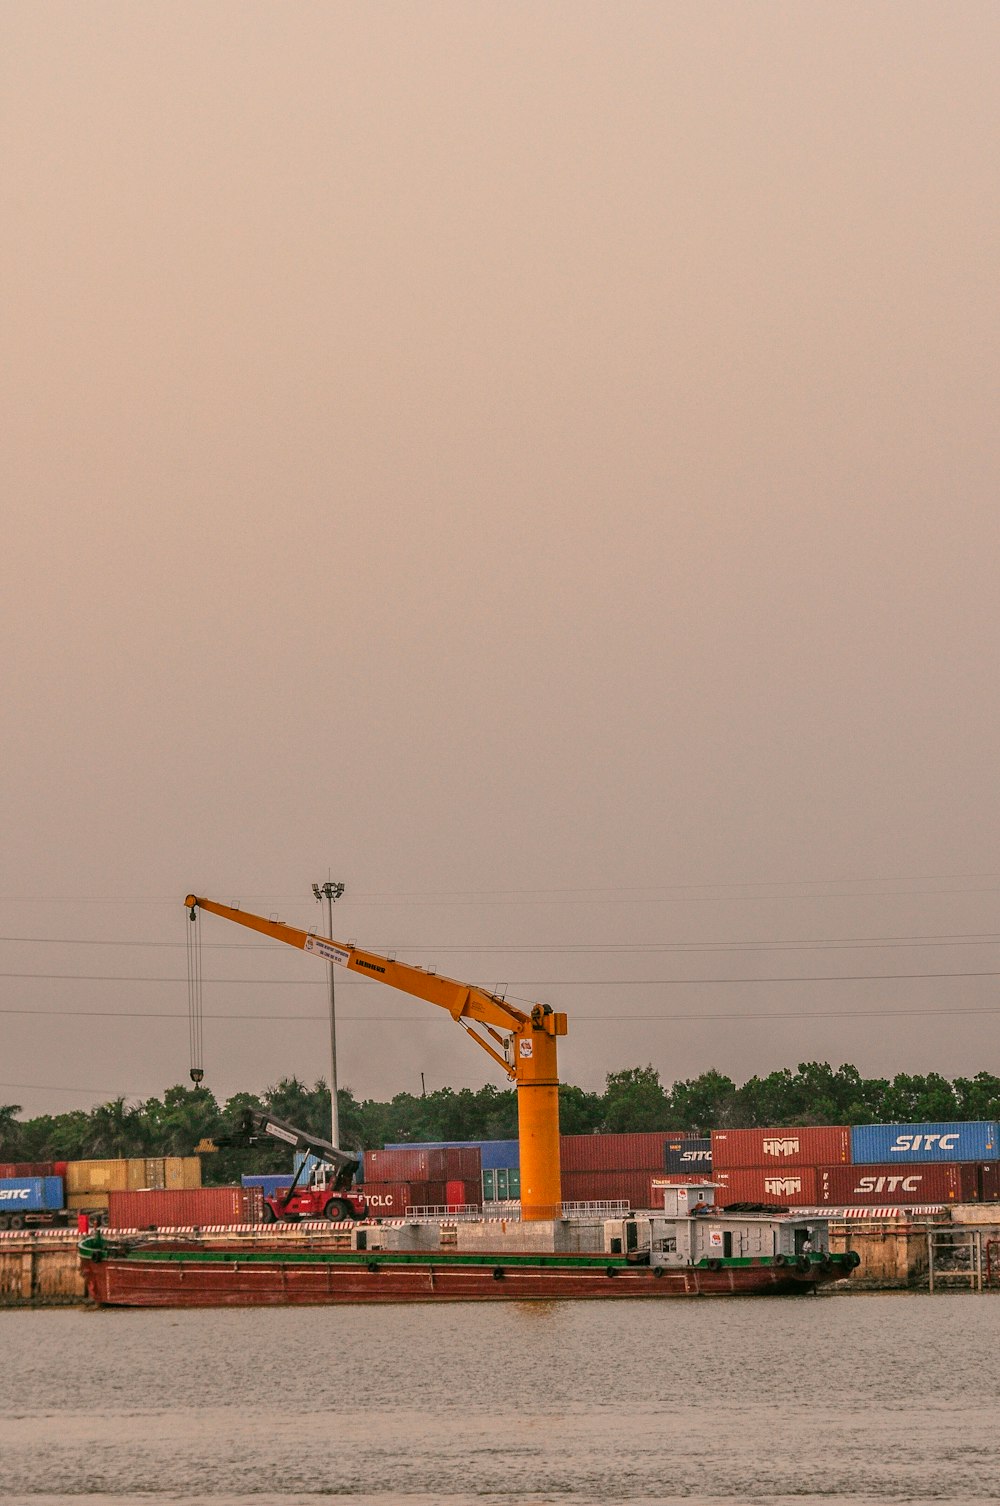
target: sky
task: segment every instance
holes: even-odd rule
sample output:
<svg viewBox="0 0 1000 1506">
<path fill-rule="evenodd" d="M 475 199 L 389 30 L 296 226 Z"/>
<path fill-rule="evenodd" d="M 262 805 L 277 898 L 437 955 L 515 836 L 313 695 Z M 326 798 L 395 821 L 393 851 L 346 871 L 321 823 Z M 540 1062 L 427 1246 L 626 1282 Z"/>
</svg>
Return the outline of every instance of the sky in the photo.
<svg viewBox="0 0 1000 1506">
<path fill-rule="evenodd" d="M 321 922 L 311 883 L 338 879 L 337 937 L 568 1012 L 562 1078 L 598 1090 L 610 1071 L 651 1063 L 666 1083 L 715 1067 L 738 1080 L 806 1060 L 853 1061 L 864 1073 L 1000 1071 L 998 435 L 999 12 L 993 3 L 657 4 L 628 0 L 303 4 L 8 0 L 0 6 L 0 386 L 2 713 L 0 720 L 0 1098 L 36 1115 L 159 1093 L 189 1073 L 184 896 L 190 891 L 311 928 Z M 205 1083 L 220 1095 L 328 1072 L 327 973 L 315 959 L 204 917 Z M 441 1010 L 348 977 L 337 988 L 339 1080 L 362 1098 L 504 1081 Z"/>
</svg>

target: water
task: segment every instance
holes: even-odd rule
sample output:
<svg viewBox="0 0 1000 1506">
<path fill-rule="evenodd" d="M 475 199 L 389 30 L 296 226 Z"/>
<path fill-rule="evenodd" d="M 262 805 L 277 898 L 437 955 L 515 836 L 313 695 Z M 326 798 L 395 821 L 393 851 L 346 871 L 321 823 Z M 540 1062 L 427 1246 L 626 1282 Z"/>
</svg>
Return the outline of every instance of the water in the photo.
<svg viewBox="0 0 1000 1506">
<path fill-rule="evenodd" d="M 4 1506 L 122 1506 L 203 1506 L 314 1506 L 325 1498 L 346 1506 L 594 1505 L 607 1502 L 766 1504 L 1000 1501 L 1000 1299 L 954 1294 L 764 1299 L 241 1310 L 224 1312 L 10 1311 L 0 1313 L 0 1496 Z"/>
</svg>

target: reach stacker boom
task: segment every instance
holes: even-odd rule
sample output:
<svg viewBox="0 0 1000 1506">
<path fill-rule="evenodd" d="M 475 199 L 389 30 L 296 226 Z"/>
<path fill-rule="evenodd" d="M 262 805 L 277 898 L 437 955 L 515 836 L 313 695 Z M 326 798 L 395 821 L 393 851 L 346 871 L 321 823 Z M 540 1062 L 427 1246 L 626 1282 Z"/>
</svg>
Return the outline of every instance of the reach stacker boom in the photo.
<svg viewBox="0 0 1000 1506">
<path fill-rule="evenodd" d="M 562 1212 L 559 1141 L 557 1037 L 567 1034 L 567 1016 L 539 1003 L 525 1013 L 494 993 L 393 959 L 201 897 L 188 895 L 185 902 L 193 921 L 199 908 L 312 954 L 321 959 L 445 1009 L 504 1071 L 517 1087 L 522 1220 L 535 1221 L 559 1218 Z M 477 1024 L 489 1039 L 472 1027 Z"/>
</svg>

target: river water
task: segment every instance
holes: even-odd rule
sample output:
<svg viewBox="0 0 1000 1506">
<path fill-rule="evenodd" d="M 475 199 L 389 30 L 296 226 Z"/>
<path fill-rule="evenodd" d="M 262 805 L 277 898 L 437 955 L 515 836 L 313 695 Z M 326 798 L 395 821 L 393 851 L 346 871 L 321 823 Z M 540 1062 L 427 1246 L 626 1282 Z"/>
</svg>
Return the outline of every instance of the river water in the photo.
<svg viewBox="0 0 1000 1506">
<path fill-rule="evenodd" d="M 53 1310 L 0 1312 L 0 1498 L 5 1506 L 122 1506 L 203 1506 L 312 1506 L 327 1498 L 343 1506 L 593 1505 L 613 1502 L 768 1503 L 970 1502 L 1000 1500 L 1000 1300 L 987 1295 L 855 1295 L 817 1297 L 175 1312 Z"/>
</svg>

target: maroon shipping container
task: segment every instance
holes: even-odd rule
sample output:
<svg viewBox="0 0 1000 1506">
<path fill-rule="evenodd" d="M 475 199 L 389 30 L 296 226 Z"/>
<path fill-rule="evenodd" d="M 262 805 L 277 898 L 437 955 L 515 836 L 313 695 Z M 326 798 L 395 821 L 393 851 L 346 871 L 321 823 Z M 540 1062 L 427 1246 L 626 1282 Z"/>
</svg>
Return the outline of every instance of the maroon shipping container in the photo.
<svg viewBox="0 0 1000 1506">
<path fill-rule="evenodd" d="M 57 1163 L 49 1162 L 39 1163 L 0 1163 L 0 1179 L 32 1177 L 46 1177 L 65 1174 L 65 1163 L 58 1163 L 63 1168 L 63 1172 L 57 1171 Z"/>
<path fill-rule="evenodd" d="M 563 1172 L 632 1171 L 638 1170 L 660 1171 L 665 1169 L 666 1161 L 665 1145 L 668 1139 L 676 1138 L 676 1131 L 560 1136 L 560 1159 Z"/>
<path fill-rule="evenodd" d="M 712 1180 L 716 1185 L 716 1203 L 723 1207 L 733 1203 L 764 1203 L 782 1206 L 812 1206 L 816 1204 L 816 1170 L 812 1166 L 786 1167 L 766 1167 L 713 1170 Z"/>
<path fill-rule="evenodd" d="M 978 1164 L 980 1197 L 982 1201 L 1000 1201 L 1000 1162 L 993 1161 Z"/>
<path fill-rule="evenodd" d="M 258 1189 L 245 1189 L 236 1185 L 210 1188 L 115 1191 L 108 1192 L 108 1221 L 111 1228 L 187 1227 L 242 1224 L 254 1221 L 254 1199 L 249 1195 Z"/>
<path fill-rule="evenodd" d="M 441 1181 L 422 1181 L 418 1182 L 408 1182 L 365 1184 L 362 1189 L 369 1208 L 369 1216 L 373 1218 L 402 1218 L 408 1207 L 443 1207 L 446 1202 L 446 1184 Z"/>
<path fill-rule="evenodd" d="M 584 1202 L 625 1201 L 633 1208 L 645 1209 L 650 1207 L 652 1173 L 647 1170 L 626 1170 L 622 1171 L 572 1171 L 562 1173 L 562 1202 Z"/>
<path fill-rule="evenodd" d="M 411 1147 L 374 1150 L 364 1152 L 364 1184 L 459 1180 L 475 1181 L 481 1176 L 481 1153 L 478 1146 L 468 1147 Z"/>
<path fill-rule="evenodd" d="M 817 1170 L 817 1202 L 824 1205 L 859 1206 L 922 1204 L 978 1201 L 980 1194 L 979 1167 L 974 1163 L 923 1162 L 919 1163 L 823 1167 Z"/>
<path fill-rule="evenodd" d="M 711 1131 L 712 1175 L 722 1169 L 776 1167 L 812 1167 L 851 1163 L 851 1137 L 849 1127 L 810 1126 L 719 1131 Z"/>
</svg>

